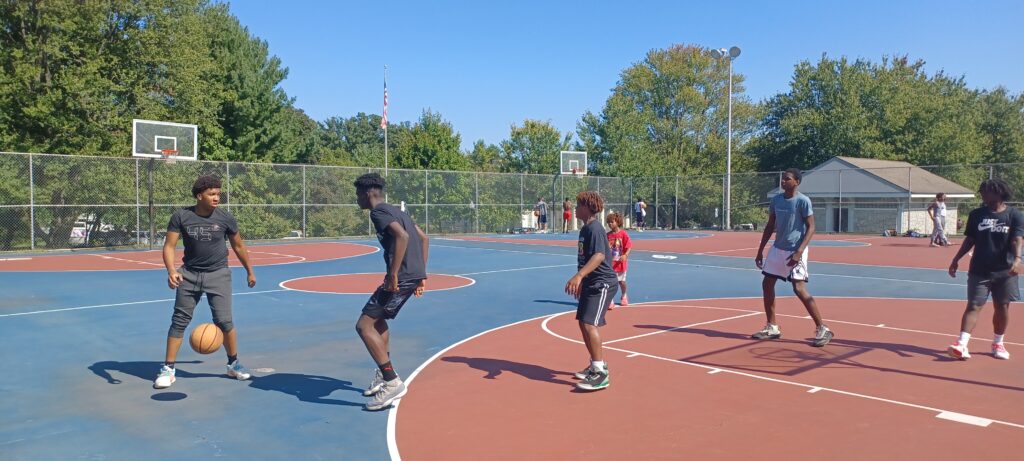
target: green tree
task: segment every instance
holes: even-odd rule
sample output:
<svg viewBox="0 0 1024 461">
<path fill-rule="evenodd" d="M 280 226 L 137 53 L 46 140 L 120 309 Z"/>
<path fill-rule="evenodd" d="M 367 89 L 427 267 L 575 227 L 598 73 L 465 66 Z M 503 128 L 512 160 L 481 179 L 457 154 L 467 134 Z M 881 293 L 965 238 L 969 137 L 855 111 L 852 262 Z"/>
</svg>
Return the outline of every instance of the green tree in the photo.
<svg viewBox="0 0 1024 461">
<path fill-rule="evenodd" d="M 997 87 L 996 89 L 982 93 L 980 97 L 980 107 L 982 116 L 981 129 L 985 142 L 987 152 L 984 156 L 984 161 L 990 163 L 1007 163 L 1024 161 L 1024 93 L 1012 95 L 1003 87 Z"/>
<path fill-rule="evenodd" d="M 418 121 L 406 132 L 396 133 L 394 147 L 391 151 L 392 158 L 391 167 L 398 168 L 448 170 L 465 170 L 469 168 L 469 162 L 460 150 L 461 142 L 461 136 L 455 132 L 450 122 L 444 120 L 440 114 L 425 109 Z"/>
<path fill-rule="evenodd" d="M 475 142 L 472 150 L 466 155 L 469 161 L 472 169 L 476 171 L 489 172 L 498 172 L 507 170 L 507 166 L 501 150 L 498 146 L 486 143 L 482 139 Z"/>
<path fill-rule="evenodd" d="M 834 156 L 843 155 L 905 161 L 922 165 L 980 162 L 986 147 L 979 128 L 981 119 L 976 101 L 977 93 L 967 88 L 963 78 L 952 78 L 940 72 L 930 77 L 923 71 L 924 61 L 911 62 L 905 57 L 883 59 L 880 64 L 862 60 L 833 59 L 823 56 L 818 63 L 802 62 L 797 65 L 789 92 L 775 96 L 767 102 L 767 115 L 763 122 L 763 135 L 753 150 L 763 170 L 777 170 L 789 167 L 810 168 Z"/>
<path fill-rule="evenodd" d="M 569 150 L 572 145 L 572 133 L 563 134 L 549 122 L 526 119 L 521 126 L 512 125 L 509 138 L 501 143 L 502 154 L 508 171 L 531 173 L 556 174 L 560 169 L 560 151 Z"/>
<path fill-rule="evenodd" d="M 623 176 L 649 176 L 721 172 L 725 170 L 726 156 L 728 85 L 728 62 L 713 58 L 709 49 L 696 46 L 677 45 L 648 52 L 644 60 L 623 70 L 600 115 L 586 112 L 577 126 L 578 148 L 587 150 L 599 173 Z M 742 157 L 744 148 L 755 129 L 758 110 L 744 95 L 744 75 L 734 72 L 733 88 L 734 169 L 743 169 L 752 163 Z"/>
</svg>

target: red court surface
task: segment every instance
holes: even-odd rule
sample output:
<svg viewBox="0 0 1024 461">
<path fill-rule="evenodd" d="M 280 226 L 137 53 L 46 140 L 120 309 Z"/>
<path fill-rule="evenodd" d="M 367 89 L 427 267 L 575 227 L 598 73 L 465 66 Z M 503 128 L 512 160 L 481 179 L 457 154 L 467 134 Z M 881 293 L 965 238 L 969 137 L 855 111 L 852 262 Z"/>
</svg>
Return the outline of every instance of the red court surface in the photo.
<svg viewBox="0 0 1024 461">
<path fill-rule="evenodd" d="M 959 239 L 951 247 L 930 247 L 928 239 L 918 238 L 816 234 L 813 239 L 809 252 L 810 262 L 823 262 L 912 268 L 947 269 L 960 244 Z M 657 238 L 633 240 L 633 249 L 644 251 L 738 257 L 753 259 L 761 237 L 760 232 L 712 232 L 709 236 L 696 238 Z M 554 240 L 517 238 L 465 237 L 459 236 L 457 240 L 511 243 L 528 245 L 575 246 L 577 242 L 570 240 Z M 817 246 L 814 241 L 835 242 L 849 242 L 849 246 Z M 961 263 L 962 269 L 966 270 L 966 257 Z"/>
<path fill-rule="evenodd" d="M 758 342 L 747 338 L 764 324 L 760 298 L 676 301 L 619 308 L 608 313 L 608 326 L 602 329 L 612 386 L 594 393 L 575 392 L 572 374 L 589 363 L 573 313 L 558 314 L 495 329 L 443 351 L 409 379 L 409 392 L 391 414 L 394 429 L 392 445 L 404 459 L 603 459 L 736 459 L 923 460 L 1010 459 L 1024 450 L 1024 369 L 1015 361 L 1024 358 L 1024 343 L 1006 343 L 1015 360 L 1001 362 L 988 354 L 991 335 L 990 310 L 984 313 L 971 343 L 974 358 L 964 363 L 947 358 L 943 351 L 957 329 L 964 302 L 958 301 L 818 297 L 819 305 L 837 337 L 821 350 L 808 345 L 814 326 L 795 297 L 778 300 L 783 340 Z"/>
<path fill-rule="evenodd" d="M 164 269 L 161 250 L 70 254 L 0 258 L 0 272 L 40 272 L 146 270 Z M 260 266 L 333 260 L 370 254 L 380 250 L 375 247 L 353 243 L 326 242 L 305 244 L 247 245 L 250 261 L 255 266 Z M 233 267 L 241 267 L 233 251 L 229 251 L 229 264 Z M 183 255 L 183 250 L 178 248 L 175 259 L 179 264 Z"/>
<path fill-rule="evenodd" d="M 385 275 L 384 273 L 362 273 L 358 274 L 341 274 L 298 278 L 284 281 L 279 285 L 283 288 L 295 291 L 341 294 L 371 294 L 381 285 Z M 433 273 L 428 275 L 425 291 L 440 291 L 466 287 L 474 284 L 476 280 L 466 277 Z"/>
</svg>

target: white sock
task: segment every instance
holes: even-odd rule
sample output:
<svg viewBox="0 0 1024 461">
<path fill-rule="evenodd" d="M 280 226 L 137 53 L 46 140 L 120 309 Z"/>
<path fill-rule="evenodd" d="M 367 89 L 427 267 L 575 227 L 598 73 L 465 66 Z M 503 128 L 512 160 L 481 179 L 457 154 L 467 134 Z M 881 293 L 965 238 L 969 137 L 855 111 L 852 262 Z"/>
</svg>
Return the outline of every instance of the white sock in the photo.
<svg viewBox="0 0 1024 461">
<path fill-rule="evenodd" d="M 958 344 L 961 345 L 966 346 L 971 336 L 971 334 L 966 332 L 961 332 L 958 340 Z"/>
<path fill-rule="evenodd" d="M 592 361 L 591 363 L 591 367 L 596 370 L 605 370 L 607 364 L 603 361 Z"/>
<path fill-rule="evenodd" d="M 999 334 L 995 334 L 997 335 L 994 335 L 993 344 L 1002 344 L 1004 339 L 1004 335 Z"/>
</svg>

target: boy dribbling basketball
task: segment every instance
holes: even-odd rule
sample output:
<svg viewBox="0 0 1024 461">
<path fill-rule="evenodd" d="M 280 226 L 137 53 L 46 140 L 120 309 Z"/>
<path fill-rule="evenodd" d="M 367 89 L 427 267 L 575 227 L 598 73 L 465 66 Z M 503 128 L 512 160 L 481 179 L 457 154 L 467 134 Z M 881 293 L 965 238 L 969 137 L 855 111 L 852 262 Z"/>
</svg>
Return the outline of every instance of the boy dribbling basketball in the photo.
<svg viewBox="0 0 1024 461">
<path fill-rule="evenodd" d="M 576 216 L 586 224 L 580 230 L 578 242 L 578 271 L 566 284 L 565 291 L 579 300 L 576 317 L 591 360 L 590 366 L 574 375 L 582 381 L 576 384 L 578 389 L 590 391 L 604 389 L 610 385 L 608 368 L 603 359 L 602 343 L 599 328 L 606 324 L 605 315 L 614 298 L 616 290 L 616 278 L 610 264 L 612 257 L 605 231 L 598 216 L 603 209 L 603 199 L 597 192 L 587 191 L 577 194 Z"/>
<path fill-rule="evenodd" d="M 370 217 L 383 250 L 387 273 L 381 286 L 377 288 L 365 305 L 355 327 L 378 368 L 370 385 L 364 395 L 372 398 L 364 408 L 374 411 L 386 408 L 406 393 L 406 387 L 394 369 L 390 357 L 388 319 L 394 319 L 411 296 L 422 296 L 425 288 L 426 268 L 429 250 L 428 238 L 406 213 L 383 201 L 385 179 L 376 173 L 361 175 L 354 183 L 358 203 L 362 210 L 370 210 Z"/>
<path fill-rule="evenodd" d="M 170 219 L 163 248 L 163 260 L 168 273 L 168 286 L 176 291 L 174 310 L 166 344 L 165 362 L 154 382 L 154 388 L 168 388 L 175 382 L 175 360 L 183 340 L 184 331 L 192 319 L 193 312 L 201 296 L 205 293 L 213 314 L 214 323 L 224 333 L 224 346 L 228 356 L 227 375 L 240 380 L 248 380 L 252 374 L 237 359 L 237 333 L 233 323 L 231 305 L 232 301 L 231 270 L 228 266 L 228 256 L 225 237 L 247 272 L 247 286 L 255 287 L 256 279 L 235 219 L 230 213 L 218 208 L 221 191 L 221 180 L 214 176 L 200 176 L 193 185 L 192 193 L 197 205 L 177 210 Z M 180 236 L 184 239 L 184 255 L 182 268 L 175 269 L 175 249 Z"/>
</svg>

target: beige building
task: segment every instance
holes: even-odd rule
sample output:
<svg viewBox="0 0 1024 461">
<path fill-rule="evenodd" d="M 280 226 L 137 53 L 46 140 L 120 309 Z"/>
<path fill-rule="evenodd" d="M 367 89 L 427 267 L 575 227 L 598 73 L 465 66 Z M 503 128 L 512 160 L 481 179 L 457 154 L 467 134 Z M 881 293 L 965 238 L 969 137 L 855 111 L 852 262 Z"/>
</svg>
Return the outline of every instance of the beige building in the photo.
<svg viewBox="0 0 1024 461">
<path fill-rule="evenodd" d="M 927 212 L 927 207 L 939 192 L 946 193 L 946 234 L 957 234 L 958 203 L 975 200 L 974 191 L 907 162 L 847 157 L 835 157 L 804 173 L 799 190 L 813 201 L 816 232 L 831 232 L 880 233 L 886 230 L 894 230 L 901 235 L 912 229 L 925 234 L 932 232 L 932 224 Z M 782 192 L 779 187 L 768 193 L 769 198 Z"/>
</svg>

